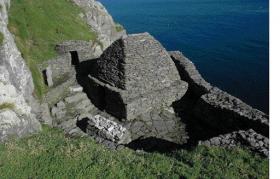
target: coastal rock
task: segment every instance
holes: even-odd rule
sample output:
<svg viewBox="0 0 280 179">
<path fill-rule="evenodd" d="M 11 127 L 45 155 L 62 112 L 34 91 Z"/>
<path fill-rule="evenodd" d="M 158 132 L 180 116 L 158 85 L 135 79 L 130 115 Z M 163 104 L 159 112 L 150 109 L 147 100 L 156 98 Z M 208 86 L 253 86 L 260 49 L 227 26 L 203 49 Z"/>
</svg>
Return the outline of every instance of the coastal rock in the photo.
<svg viewBox="0 0 280 179">
<path fill-rule="evenodd" d="M 32 94 L 34 90 L 34 87 L 32 77 L 30 72 L 16 45 L 12 35 L 8 29 L 8 11 L 10 4 L 10 0 L 2 0 L 3 1 L 0 1 L 1 8 L 2 6 L 0 13 L 1 13 L 0 20 L 0 32 L 4 35 L 4 39 L 2 44 L 0 46 L 0 66 L 4 66 L 8 72 L 9 74 L 9 80 L 12 85 L 17 89 L 19 93 L 23 94 L 24 98 L 26 99 L 28 103 L 32 105 L 32 104 L 36 103 Z"/>
<path fill-rule="evenodd" d="M 84 14 L 82 16 L 91 28 L 93 31 L 97 32 L 98 38 L 102 45 L 100 47 L 100 45 L 95 47 L 94 51 L 96 51 L 96 54 L 101 55 L 102 51 L 108 47 L 113 42 L 121 37 L 126 34 L 125 30 L 118 31 L 116 27 L 116 24 L 111 16 L 100 2 L 93 0 L 72 0 L 73 2 L 84 10 Z"/>
<path fill-rule="evenodd" d="M 12 35 L 7 27 L 8 23 L 8 9 L 10 5 L 10 0 L 4 0 L 0 2 L 1 9 L 0 12 L 0 33 L 2 33 L 4 38 L 2 43 L 0 45 L 0 142 L 7 140 L 10 136 L 14 136 L 21 137 L 28 134 L 41 130 L 41 126 L 33 113 L 39 114 L 38 105 L 33 96 L 34 87 L 33 82 L 30 71 L 29 71 L 21 54 L 16 46 L 15 42 Z"/>
<path fill-rule="evenodd" d="M 23 94 L 20 94 L 13 85 L 4 83 L 0 80 L 0 142 L 2 142 L 8 139 L 12 136 L 22 137 L 28 134 L 39 131 L 41 130 L 41 126 L 37 119 L 36 119 L 34 114 L 32 114 L 31 109 L 31 108 L 26 102 L 23 96 Z"/>
</svg>

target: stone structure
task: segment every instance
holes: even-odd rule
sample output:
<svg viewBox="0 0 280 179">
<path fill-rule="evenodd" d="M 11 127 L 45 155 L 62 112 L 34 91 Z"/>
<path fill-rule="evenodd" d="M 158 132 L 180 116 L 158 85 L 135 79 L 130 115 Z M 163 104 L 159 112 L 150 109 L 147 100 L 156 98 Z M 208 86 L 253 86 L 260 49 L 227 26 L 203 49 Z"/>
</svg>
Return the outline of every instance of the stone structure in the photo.
<svg viewBox="0 0 280 179">
<path fill-rule="evenodd" d="M 147 33 L 130 35 L 115 42 L 108 48 L 104 52 L 101 57 L 97 60 L 95 69 L 90 76 L 93 82 L 92 89 L 94 91 L 99 90 L 99 94 L 96 94 L 103 100 L 96 100 L 98 101 L 102 101 L 104 107 L 107 112 L 121 119 L 123 118 L 129 120 L 136 118 L 139 115 L 145 113 L 154 108 L 168 107 L 175 101 L 180 99 L 185 93 L 187 89 L 187 83 L 180 80 L 180 77 L 176 68 L 172 60 L 169 55 L 159 42 L 155 40 L 152 36 Z"/>
<path fill-rule="evenodd" d="M 116 122 L 112 120 L 106 118 L 100 115 L 97 115 L 93 116 L 89 114 L 87 114 L 78 117 L 78 122 L 81 120 L 88 119 L 88 125 L 86 129 L 88 134 L 92 136 L 99 137 L 104 138 L 102 139 L 108 140 L 117 144 L 127 144 L 131 142 L 132 141 L 130 132 L 124 127 Z"/>
<path fill-rule="evenodd" d="M 73 61 L 75 57 L 75 55 L 77 55 L 76 58 L 80 61 L 78 61 L 79 63 L 85 61 L 94 59 L 100 56 L 98 54 L 95 50 L 96 50 L 96 46 L 100 44 L 98 42 L 88 41 L 74 40 L 70 40 L 72 41 L 65 41 L 62 43 L 61 44 L 57 44 L 55 48 L 58 53 L 62 55 L 65 54 L 71 54 L 71 57 Z M 74 64 L 78 62 L 72 61 L 72 64 Z"/>
<path fill-rule="evenodd" d="M 204 80 L 196 69 L 192 62 L 184 56 L 181 52 L 176 51 L 174 52 L 169 52 L 176 65 L 179 71 L 182 78 L 190 84 L 189 92 L 192 97 L 195 101 L 192 107 L 193 113 L 195 117 L 205 122 L 208 126 L 213 128 L 213 130 L 218 130 L 222 132 L 229 130 L 249 129 L 251 128 L 260 133 L 268 137 L 269 130 L 269 126 L 268 115 L 267 115 L 260 111 L 251 107 L 239 99 L 211 85 Z"/>
<path fill-rule="evenodd" d="M 203 79 L 193 63 L 180 52 L 167 52 L 160 43 L 147 33 L 126 36 L 125 30 L 119 32 L 112 18 L 101 4 L 94 0 L 71 0 L 85 11 L 81 15 L 98 35 L 97 41 L 66 41 L 55 46 L 58 56 L 40 65 L 40 69 L 48 87 L 48 91 L 42 104 L 38 105 L 34 99 L 32 94 L 34 90 L 31 74 L 25 64 L 10 32 L 7 27 L 8 21 L 8 8 L 11 0 L 1 0 L 0 30 L 4 38 L 0 48 L 0 142 L 7 140 L 11 136 L 23 136 L 40 130 L 41 126 L 36 117 L 43 123 L 63 129 L 67 135 L 76 136 L 90 136 L 98 142 L 115 149 L 123 145 L 129 146 L 136 141 L 151 139 L 157 141 L 156 145 L 160 148 L 163 141 L 181 146 L 198 144 L 231 147 L 241 145 L 268 157 L 269 153 L 269 116 L 246 104 L 239 99 L 213 86 Z"/>
<path fill-rule="evenodd" d="M 196 139 L 203 138 L 199 143 L 206 145 L 210 145 L 231 147 L 241 145 L 268 157 L 269 145 L 269 117 L 265 113 L 253 108 L 237 98 L 213 86 L 204 80 L 196 69 L 194 64 L 179 51 L 172 51 L 174 52 L 169 52 L 171 57 L 176 65 L 182 79 L 190 84 L 187 94 L 182 99 L 179 106 L 184 110 L 189 112 L 183 112 L 182 120 L 187 117 L 185 120 L 189 120 L 196 129 L 201 129 L 195 133 L 197 136 L 191 136 L 198 138 Z M 206 141 L 205 138 L 209 138 Z"/>
<path fill-rule="evenodd" d="M 226 134 L 217 136 L 205 141 L 200 141 L 199 143 L 200 145 L 213 146 L 221 146 L 230 148 L 238 146 L 245 146 L 252 150 L 261 154 L 267 157 L 269 156 L 269 139 L 266 137 L 262 135 L 255 132 L 255 131 L 251 129 L 246 131 L 242 130 L 241 130 Z"/>
<path fill-rule="evenodd" d="M 180 52 L 167 52 L 160 43 L 147 33 L 126 36 L 116 41 L 97 59 L 87 60 L 79 54 L 90 54 L 90 48 L 82 48 L 82 41 L 75 50 L 74 42 L 66 42 L 56 47 L 59 53 L 66 58 L 60 62 L 48 65 L 53 69 L 53 74 L 76 74 L 77 80 L 69 75 L 66 81 L 53 80 L 60 83 L 49 91 L 47 100 L 51 109 L 52 125 L 63 128 L 68 135 L 87 135 L 110 148 L 116 149 L 121 145 L 134 145 L 138 141 L 151 139 L 155 142 L 159 139 L 175 145 L 200 144 L 230 147 L 241 145 L 268 157 L 268 133 L 269 127 L 267 115 L 251 107 L 240 100 L 206 82 L 196 69 L 195 65 Z M 72 51 L 77 51 L 77 63 L 73 63 L 71 56 Z M 70 66 L 63 71 L 57 70 L 65 64 Z M 79 86 L 79 82 L 83 87 Z"/>
</svg>

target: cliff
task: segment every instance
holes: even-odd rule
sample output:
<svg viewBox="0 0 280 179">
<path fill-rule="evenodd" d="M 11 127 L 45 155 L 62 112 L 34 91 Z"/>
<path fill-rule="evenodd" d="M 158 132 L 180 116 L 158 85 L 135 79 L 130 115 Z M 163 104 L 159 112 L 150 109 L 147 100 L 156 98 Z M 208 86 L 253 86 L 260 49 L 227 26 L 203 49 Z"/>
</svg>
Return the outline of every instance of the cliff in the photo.
<svg viewBox="0 0 280 179">
<path fill-rule="evenodd" d="M 10 135 L 15 135 L 20 136 L 40 130 L 40 124 L 33 113 L 36 109 L 36 102 L 33 96 L 34 87 L 31 74 L 25 63 L 15 43 L 13 36 L 8 29 L 8 11 L 10 4 L 10 0 L 1 0 L 0 2 L 1 7 L 0 14 L 1 12 L 0 21 L 0 31 L 3 36 L 3 40 L 0 45 L 0 141 L 4 140 Z"/>
</svg>

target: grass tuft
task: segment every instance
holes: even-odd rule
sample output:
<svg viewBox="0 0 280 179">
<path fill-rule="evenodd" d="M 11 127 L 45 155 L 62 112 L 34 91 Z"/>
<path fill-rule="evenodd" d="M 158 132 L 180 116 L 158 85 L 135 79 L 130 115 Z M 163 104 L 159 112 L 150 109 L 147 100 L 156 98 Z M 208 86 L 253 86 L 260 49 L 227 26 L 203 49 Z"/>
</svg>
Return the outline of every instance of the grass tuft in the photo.
<svg viewBox="0 0 280 179">
<path fill-rule="evenodd" d="M 4 36 L 2 32 L 0 32 L 0 45 L 2 45 L 3 44 Z"/>
<path fill-rule="evenodd" d="M 117 32 L 120 32 L 124 30 L 124 28 L 121 24 L 117 23 L 116 22 L 115 27 Z"/>
<path fill-rule="evenodd" d="M 95 33 L 91 31 L 89 26 L 83 20 L 79 15 L 82 12 L 80 8 L 75 5 L 69 0 L 12 0 L 9 12 L 9 29 L 15 36 L 16 43 L 28 65 L 32 73 L 37 96 L 41 98 L 45 91 L 44 87 L 45 87 L 41 73 L 36 66 L 46 60 L 53 58 L 57 55 L 55 51 L 55 45 L 66 40 L 90 40 L 95 41 L 97 37 Z"/>
<path fill-rule="evenodd" d="M 60 130 L 43 127 L 43 132 L 27 138 L 20 139 L 16 139 L 0 145 L 0 178 L 11 178 L 15 179 L 20 178 L 110 178 L 114 179 L 135 178 L 268 178 L 268 160 L 261 157 L 241 148 L 231 150 L 223 148 L 213 147 L 205 147 L 201 146 L 197 147 L 191 151 L 185 150 L 179 150 L 167 154 L 153 153 L 141 153 L 128 149 L 123 149 L 119 151 L 113 151 L 107 149 L 88 138 L 71 138 L 65 137 L 63 131 Z"/>
<path fill-rule="evenodd" d="M 15 104 L 11 103 L 4 103 L 0 104 L 0 110 L 8 109 L 13 110 L 15 108 Z"/>
</svg>

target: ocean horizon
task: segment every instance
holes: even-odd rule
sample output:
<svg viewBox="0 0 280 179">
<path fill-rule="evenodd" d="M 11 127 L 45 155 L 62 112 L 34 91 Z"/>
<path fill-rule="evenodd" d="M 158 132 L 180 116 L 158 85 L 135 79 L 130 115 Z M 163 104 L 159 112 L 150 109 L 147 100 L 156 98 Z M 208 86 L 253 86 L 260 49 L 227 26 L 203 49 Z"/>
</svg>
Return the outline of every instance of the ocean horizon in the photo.
<svg viewBox="0 0 280 179">
<path fill-rule="evenodd" d="M 105 6 L 116 22 L 123 25 L 129 34 L 134 33 L 148 32 L 160 41 L 167 50 L 179 50 L 187 57 L 193 61 L 204 78 L 213 85 L 218 87 L 239 98 L 250 105 L 267 113 L 269 112 L 269 4 L 267 0 L 250 0 L 246 1 L 240 0 L 132 0 L 100 0 Z"/>
</svg>

